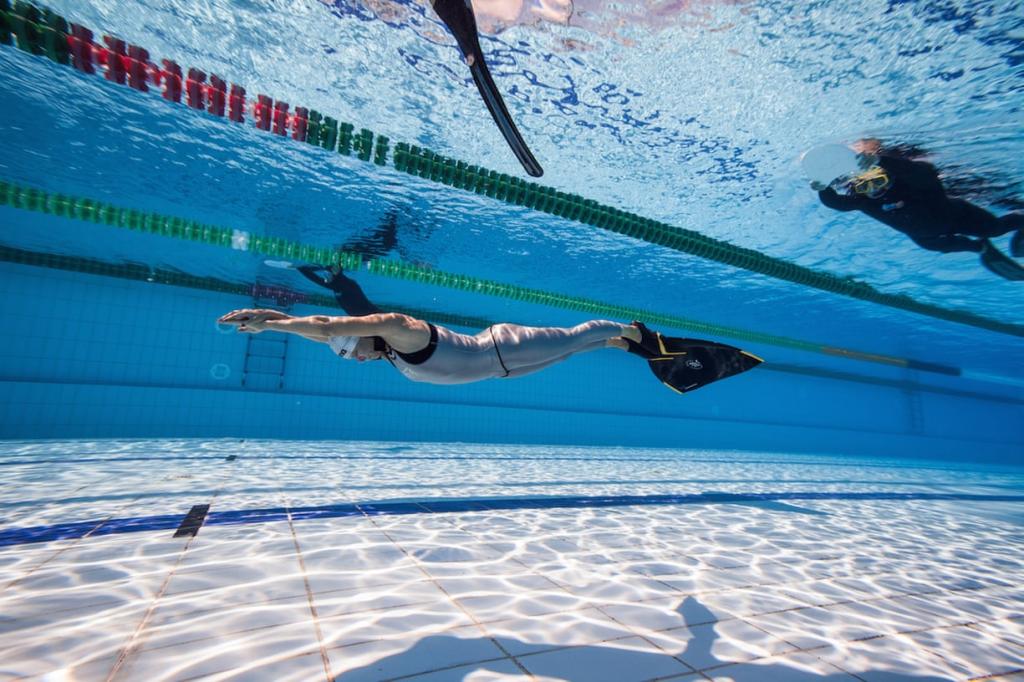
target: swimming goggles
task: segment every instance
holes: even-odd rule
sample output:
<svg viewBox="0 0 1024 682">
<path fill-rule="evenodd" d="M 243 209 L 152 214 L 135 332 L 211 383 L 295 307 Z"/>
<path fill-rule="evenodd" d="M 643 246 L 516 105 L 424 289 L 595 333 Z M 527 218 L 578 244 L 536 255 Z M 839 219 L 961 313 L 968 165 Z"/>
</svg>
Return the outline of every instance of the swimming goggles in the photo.
<svg viewBox="0 0 1024 682">
<path fill-rule="evenodd" d="M 891 184 L 891 180 L 886 171 L 877 165 L 867 171 L 851 179 L 848 184 L 849 188 L 855 193 L 872 197 L 876 197 L 883 193 Z"/>
</svg>

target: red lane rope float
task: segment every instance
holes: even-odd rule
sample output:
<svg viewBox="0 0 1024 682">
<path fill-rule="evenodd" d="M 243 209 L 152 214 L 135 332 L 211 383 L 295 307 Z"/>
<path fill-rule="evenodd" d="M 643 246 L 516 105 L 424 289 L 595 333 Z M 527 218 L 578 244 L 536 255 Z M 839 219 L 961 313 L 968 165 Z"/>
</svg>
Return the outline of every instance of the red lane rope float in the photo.
<svg viewBox="0 0 1024 682">
<path fill-rule="evenodd" d="M 182 67 L 172 60 L 164 59 L 161 67 L 151 61 L 148 50 L 139 46 L 126 44 L 124 40 L 104 35 L 102 44 L 95 42 L 93 32 L 88 28 L 72 23 L 66 40 L 72 66 L 82 73 L 95 74 L 98 66 L 108 81 L 128 86 L 142 92 L 148 92 L 150 84 L 160 89 L 163 99 L 181 104 L 183 92 L 187 106 L 220 117 L 226 117 L 235 123 L 244 123 L 247 114 L 251 115 L 257 128 L 282 136 L 290 135 L 297 141 L 307 142 L 309 111 L 306 107 L 296 107 L 294 113 L 289 113 L 289 104 L 261 94 L 247 107 L 245 88 L 237 84 L 230 84 L 215 74 L 209 75 L 197 68 L 189 68 L 184 78 Z"/>
</svg>

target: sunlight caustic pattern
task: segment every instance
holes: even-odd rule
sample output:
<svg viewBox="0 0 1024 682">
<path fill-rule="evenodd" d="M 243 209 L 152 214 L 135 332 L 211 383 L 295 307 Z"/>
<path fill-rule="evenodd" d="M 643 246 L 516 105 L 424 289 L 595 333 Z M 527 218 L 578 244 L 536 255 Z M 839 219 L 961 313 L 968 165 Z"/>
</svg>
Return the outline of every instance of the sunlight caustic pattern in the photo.
<svg viewBox="0 0 1024 682">
<path fill-rule="evenodd" d="M 179 510 L 208 503 L 213 511 L 280 507 L 288 511 L 323 503 L 544 497 L 676 492 L 832 491 L 837 499 L 811 501 L 444 513 L 301 520 L 301 514 L 242 525 L 204 525 L 195 537 L 174 538 L 171 530 L 5 547 L 0 554 L 4 673 L 18 676 L 62 672 L 89 679 L 167 679 L 273 673 L 276 679 L 386 680 L 519 679 L 566 680 L 872 680 L 892 673 L 909 682 L 956 680 L 1005 675 L 1024 669 L 1023 560 L 1015 550 L 1024 535 L 1022 502 L 843 500 L 842 492 L 1014 493 L 1024 490 L 1021 473 L 996 468 L 968 473 L 952 464 L 727 453 L 658 451 L 582 448 L 258 442 L 140 441 L 8 444 L 1 462 L 13 481 L 2 500 L 5 527 Z"/>
</svg>

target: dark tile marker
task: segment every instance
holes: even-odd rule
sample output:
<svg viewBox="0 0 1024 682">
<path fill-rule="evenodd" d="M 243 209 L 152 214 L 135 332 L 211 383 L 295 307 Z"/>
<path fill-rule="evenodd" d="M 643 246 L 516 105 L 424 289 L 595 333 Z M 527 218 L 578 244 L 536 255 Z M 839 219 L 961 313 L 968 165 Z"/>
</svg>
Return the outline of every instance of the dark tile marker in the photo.
<svg viewBox="0 0 1024 682">
<path fill-rule="evenodd" d="M 194 505 L 190 510 L 175 533 L 173 537 L 195 536 L 198 532 L 203 523 L 210 508 L 209 504 L 203 505 Z"/>
</svg>

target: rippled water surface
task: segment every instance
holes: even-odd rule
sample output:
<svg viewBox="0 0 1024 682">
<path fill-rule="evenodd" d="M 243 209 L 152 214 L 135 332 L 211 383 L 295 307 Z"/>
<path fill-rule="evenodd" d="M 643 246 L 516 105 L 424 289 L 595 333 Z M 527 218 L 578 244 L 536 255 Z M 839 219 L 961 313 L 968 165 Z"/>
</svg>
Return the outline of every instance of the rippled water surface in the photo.
<svg viewBox="0 0 1024 682">
<path fill-rule="evenodd" d="M 862 216 L 833 214 L 820 205 L 799 172 L 798 154 L 815 144 L 874 136 L 890 144 L 911 145 L 940 167 L 951 190 L 999 213 L 1021 206 L 1024 5 L 1018 2 L 683 2 L 607 3 L 588 0 L 577 3 L 486 2 L 477 6 L 491 68 L 524 135 L 546 169 L 544 183 L 821 270 L 866 281 L 884 290 L 1010 322 L 1021 320 L 1020 287 L 982 269 L 974 255 L 925 253 L 903 236 Z M 1017 340 L 791 285 L 382 170 L 219 121 L 4 48 L 0 53 L 0 94 L 7 114 L 0 138 L 7 150 L 0 171 L 9 180 L 321 245 L 339 245 L 373 227 L 390 208 L 399 210 L 401 258 L 446 270 L 863 350 L 913 356 L 1003 374 L 1020 374 Z M 452 39 L 424 5 L 414 2 L 53 2 L 67 17 L 147 46 L 153 56 L 172 58 L 297 105 L 312 107 L 386 135 L 505 172 L 522 174 L 480 103 Z M 184 247 L 155 251 L 115 236 L 96 241 L 85 233 L 8 234 L 13 245 L 161 264 L 238 280 L 279 277 L 254 259 L 196 254 Z"/>
</svg>

